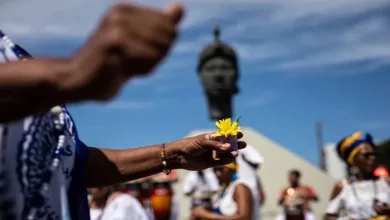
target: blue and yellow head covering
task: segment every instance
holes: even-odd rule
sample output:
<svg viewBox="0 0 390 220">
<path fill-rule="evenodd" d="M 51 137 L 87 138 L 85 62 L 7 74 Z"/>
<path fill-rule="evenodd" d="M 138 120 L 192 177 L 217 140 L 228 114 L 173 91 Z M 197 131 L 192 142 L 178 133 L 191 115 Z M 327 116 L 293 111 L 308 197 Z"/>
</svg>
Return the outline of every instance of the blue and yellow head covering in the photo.
<svg viewBox="0 0 390 220">
<path fill-rule="evenodd" d="M 236 162 L 231 162 L 231 163 L 224 165 L 226 167 L 234 171 L 237 171 L 239 167 Z"/>
<path fill-rule="evenodd" d="M 234 162 L 227 164 L 223 166 L 226 167 L 233 171 L 232 175 L 232 179 L 233 181 L 238 179 L 237 172 L 237 171 L 239 168 L 239 167 L 235 161 L 232 161 Z"/>
<path fill-rule="evenodd" d="M 341 140 L 338 144 L 336 148 L 338 154 L 343 160 L 349 164 L 353 164 L 352 163 L 355 157 L 359 152 L 362 148 L 360 147 L 362 143 L 367 143 L 373 146 L 374 148 L 374 144 L 371 135 L 367 133 L 365 134 L 359 131 L 360 132 L 356 132 L 352 135 Z"/>
</svg>

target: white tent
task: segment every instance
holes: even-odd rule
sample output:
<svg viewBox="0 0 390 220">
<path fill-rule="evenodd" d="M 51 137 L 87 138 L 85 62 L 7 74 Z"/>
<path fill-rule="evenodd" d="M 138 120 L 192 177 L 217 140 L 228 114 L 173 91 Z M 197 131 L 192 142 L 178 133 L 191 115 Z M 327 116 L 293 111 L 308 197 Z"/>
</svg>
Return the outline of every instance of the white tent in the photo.
<svg viewBox="0 0 390 220">
<path fill-rule="evenodd" d="M 265 159 L 265 163 L 261 168 L 259 173 L 265 188 L 266 196 L 266 202 L 262 209 L 262 215 L 264 220 L 270 220 L 275 218 L 280 212 L 280 208 L 277 204 L 277 201 L 281 188 L 287 184 L 287 173 L 291 168 L 295 168 L 301 171 L 302 175 L 302 183 L 312 186 L 318 193 L 320 200 L 318 203 L 313 203 L 312 207 L 319 220 L 323 217 L 327 205 L 327 201 L 330 195 L 330 192 L 335 182 L 335 180 L 324 172 L 295 154 L 261 134 L 250 128 L 246 128 L 242 130 L 245 135 L 244 140 L 251 145 L 254 146 Z M 180 199 L 180 220 L 188 219 L 190 212 L 190 200 L 184 196 L 182 192 L 182 181 L 187 171 L 179 170 L 179 182 L 175 186 L 175 191 L 178 195 Z M 198 130 L 190 133 L 186 136 L 193 136 L 205 133 L 214 132 L 209 130 Z"/>
</svg>

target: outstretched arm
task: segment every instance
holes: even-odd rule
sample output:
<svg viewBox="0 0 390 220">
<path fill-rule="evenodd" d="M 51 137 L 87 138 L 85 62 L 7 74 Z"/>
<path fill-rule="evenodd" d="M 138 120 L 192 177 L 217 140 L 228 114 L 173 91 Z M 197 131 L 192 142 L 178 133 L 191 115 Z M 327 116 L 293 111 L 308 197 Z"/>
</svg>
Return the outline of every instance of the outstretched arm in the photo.
<svg viewBox="0 0 390 220">
<path fill-rule="evenodd" d="M 113 150 L 90 147 L 88 151 L 88 160 L 86 168 L 86 177 L 87 187 L 107 186 L 116 183 L 124 182 L 156 174 L 163 171 L 161 155 L 162 145 L 152 145 L 152 146 L 123 150 Z M 180 158 L 176 148 L 175 144 L 166 144 L 167 163 L 168 169 L 176 169 L 180 168 Z"/>
<path fill-rule="evenodd" d="M 71 77 L 72 67 L 70 60 L 60 59 L 55 60 L 43 59 L 38 59 L 19 62 L 15 62 L 0 64 L 0 122 L 7 122 L 20 119 L 26 116 L 48 110 L 55 105 L 73 101 L 76 101 L 77 97 L 72 90 L 72 85 L 68 82 Z"/>
<path fill-rule="evenodd" d="M 122 150 L 113 150 L 89 147 L 88 158 L 86 165 L 86 177 L 87 187 L 92 187 L 105 186 L 117 183 L 125 182 L 162 172 L 163 168 L 163 164 L 161 155 L 162 151 L 162 144 L 132 149 Z M 231 144 L 223 144 L 215 140 L 211 134 L 205 134 L 197 136 L 183 139 L 165 145 L 166 159 L 166 164 L 168 169 L 179 169 L 196 170 L 205 169 L 209 167 L 230 163 L 237 154 L 237 151 L 223 154 L 219 159 L 213 158 L 213 151 L 222 152 L 226 152 L 229 148 Z M 245 148 L 247 143 L 238 141 L 239 149 Z M 239 140 L 243 135 L 239 132 L 238 136 Z"/>
<path fill-rule="evenodd" d="M 42 59 L 0 64 L 0 123 L 16 120 L 35 113 L 46 111 L 55 105 L 86 100 L 106 101 L 113 98 L 124 84 L 132 77 L 150 73 L 168 53 L 177 33 L 177 26 L 184 12 L 180 5 L 173 4 L 163 10 L 157 10 L 124 3 L 120 3 L 112 7 L 106 14 L 90 39 L 72 58 L 55 60 L 49 59 Z M 8 53 L 2 53 L 8 58 Z"/>
</svg>

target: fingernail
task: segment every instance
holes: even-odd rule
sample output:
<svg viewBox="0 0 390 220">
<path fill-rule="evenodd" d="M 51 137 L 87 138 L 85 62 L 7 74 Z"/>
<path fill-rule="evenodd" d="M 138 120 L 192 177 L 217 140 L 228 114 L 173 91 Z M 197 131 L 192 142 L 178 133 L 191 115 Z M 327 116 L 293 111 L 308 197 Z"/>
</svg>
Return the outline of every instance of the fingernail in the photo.
<svg viewBox="0 0 390 220">
<path fill-rule="evenodd" d="M 228 143 L 224 143 L 223 145 L 222 143 L 222 148 L 223 150 L 227 150 L 231 145 Z"/>
</svg>

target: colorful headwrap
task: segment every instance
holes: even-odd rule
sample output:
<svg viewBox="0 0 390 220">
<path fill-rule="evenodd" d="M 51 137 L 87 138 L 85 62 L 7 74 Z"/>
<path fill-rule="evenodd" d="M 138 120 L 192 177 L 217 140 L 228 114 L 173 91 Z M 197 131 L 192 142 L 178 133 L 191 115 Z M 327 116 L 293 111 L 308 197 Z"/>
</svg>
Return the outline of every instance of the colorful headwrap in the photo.
<svg viewBox="0 0 390 220">
<path fill-rule="evenodd" d="M 234 171 L 237 171 L 239 167 L 235 162 L 230 163 L 225 165 L 224 166 Z"/>
<path fill-rule="evenodd" d="M 353 161 L 355 157 L 359 152 L 362 148 L 360 147 L 362 143 L 367 143 L 373 146 L 374 148 L 374 142 L 373 144 L 372 136 L 368 133 L 363 135 L 363 133 L 361 132 L 355 132 L 353 135 L 343 139 L 337 146 L 337 152 L 342 159 L 346 162 L 350 164 L 352 164 Z"/>
</svg>

